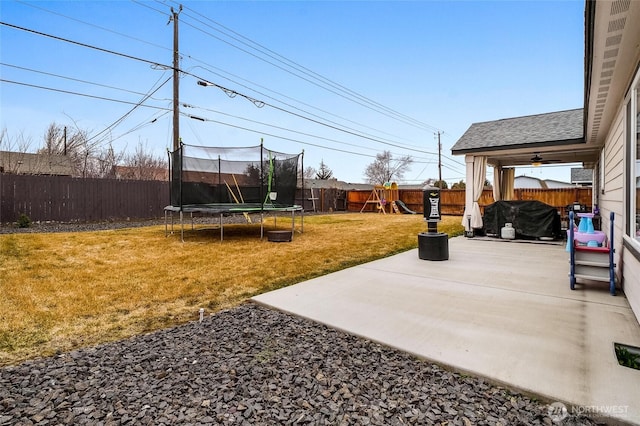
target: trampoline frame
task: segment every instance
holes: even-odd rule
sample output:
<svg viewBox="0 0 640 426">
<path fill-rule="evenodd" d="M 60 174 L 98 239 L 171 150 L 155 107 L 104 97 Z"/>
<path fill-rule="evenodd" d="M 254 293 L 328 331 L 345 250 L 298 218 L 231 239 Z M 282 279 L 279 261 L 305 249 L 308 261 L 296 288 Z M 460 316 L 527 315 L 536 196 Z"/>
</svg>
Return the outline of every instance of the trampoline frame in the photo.
<svg viewBox="0 0 640 426">
<path fill-rule="evenodd" d="M 300 232 L 302 233 L 304 229 L 304 211 L 302 207 L 297 205 L 291 206 L 277 206 L 268 204 L 254 203 L 235 204 L 225 203 L 220 203 L 216 204 L 206 204 L 175 206 L 168 205 L 164 208 L 165 230 L 165 237 L 174 233 L 174 214 L 179 213 L 180 226 L 181 232 L 181 241 L 184 242 L 184 213 L 188 213 L 191 218 L 192 231 L 194 230 L 193 213 L 205 214 L 213 216 L 219 215 L 220 237 L 220 241 L 224 241 L 224 228 L 223 217 L 232 214 L 260 213 L 260 238 L 264 238 L 264 219 L 265 213 L 270 213 L 274 214 L 274 220 L 277 227 L 277 220 L 276 213 L 291 213 L 291 237 L 292 241 L 295 233 L 295 213 L 300 211 Z M 168 226 L 169 217 L 171 229 Z"/>
</svg>

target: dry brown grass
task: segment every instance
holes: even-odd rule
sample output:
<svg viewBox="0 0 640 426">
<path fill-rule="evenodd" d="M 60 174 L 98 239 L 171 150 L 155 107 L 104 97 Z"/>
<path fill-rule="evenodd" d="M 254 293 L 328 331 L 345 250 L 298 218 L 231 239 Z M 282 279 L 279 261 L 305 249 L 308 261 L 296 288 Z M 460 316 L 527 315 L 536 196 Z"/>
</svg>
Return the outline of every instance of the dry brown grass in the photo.
<svg viewBox="0 0 640 426">
<path fill-rule="evenodd" d="M 164 226 L 93 232 L 0 235 L 0 365 L 8 365 L 26 359 L 118 339 L 196 319 L 201 306 L 210 313 L 239 303 L 254 295 L 334 271 L 417 247 L 417 233 L 427 230 L 422 215 L 334 214 L 319 216 L 305 216 L 303 234 L 297 233 L 291 243 L 274 243 L 259 239 L 259 224 L 225 225 L 225 242 L 219 241 L 219 230 L 212 225 L 200 225 L 193 231 L 186 227 L 184 244 L 177 233 L 165 238 Z M 460 217 L 447 217 L 440 223 L 439 230 L 454 235 L 461 233 Z M 278 229 L 290 228 L 290 219 L 279 217 Z"/>
</svg>

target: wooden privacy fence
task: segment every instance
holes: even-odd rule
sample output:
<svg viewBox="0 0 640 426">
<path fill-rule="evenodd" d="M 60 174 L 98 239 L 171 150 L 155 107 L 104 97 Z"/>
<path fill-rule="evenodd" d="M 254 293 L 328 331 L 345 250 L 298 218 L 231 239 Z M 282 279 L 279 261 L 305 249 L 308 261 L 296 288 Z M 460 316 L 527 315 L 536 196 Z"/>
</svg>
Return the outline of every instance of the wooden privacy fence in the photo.
<svg viewBox="0 0 640 426">
<path fill-rule="evenodd" d="M 21 214 L 25 214 L 33 221 L 76 222 L 93 222 L 129 219 L 148 219 L 162 217 L 164 208 L 169 202 L 169 182 L 107 179 L 77 178 L 57 176 L 0 174 L 0 223 L 15 222 Z"/>
<path fill-rule="evenodd" d="M 164 181 L 153 181 L 77 178 L 55 176 L 0 174 L 0 223 L 15 222 L 21 214 L 26 214 L 33 221 L 76 222 L 92 222 L 133 219 L 147 219 L 163 217 L 163 208 L 169 204 L 169 183 Z M 333 188 L 315 189 L 305 188 L 304 194 L 299 188 L 295 202 L 304 206 L 305 211 L 312 211 L 315 203 L 315 210 L 319 212 L 342 211 L 359 212 L 371 194 L 371 190 L 341 190 Z M 564 210 L 567 205 L 577 202 L 591 209 L 592 191 L 590 187 L 574 187 L 558 189 L 515 189 L 515 200 L 537 200 L 554 207 L 564 215 Z M 445 215 L 463 215 L 466 190 L 441 190 L 441 212 Z M 422 190 L 398 189 L 399 198 L 412 210 L 422 213 Z M 494 202 L 491 189 L 486 189 L 479 200 L 481 211 L 488 205 Z M 368 204 L 364 211 L 377 211 L 375 204 Z"/>
<path fill-rule="evenodd" d="M 301 204 L 305 211 L 329 212 L 334 211 L 343 211 L 347 210 L 347 195 L 348 191 L 342 189 L 332 188 L 305 188 L 302 198 L 300 195 L 302 193 L 300 188 L 298 188 L 297 202 L 300 203 L 300 199 L 303 199 Z"/>
<path fill-rule="evenodd" d="M 514 189 L 514 200 L 535 200 L 540 201 L 557 209 L 564 216 L 565 207 L 576 202 L 585 205 L 589 211 L 592 206 L 592 187 L 573 187 L 569 188 L 549 189 Z M 441 190 L 441 214 L 446 215 L 463 215 L 465 204 L 465 190 L 447 190 Z M 423 212 L 423 190 L 407 190 L 399 189 L 399 199 L 405 203 L 409 209 L 421 213 Z M 358 212 L 362 209 L 370 195 L 372 191 L 349 191 L 347 195 L 347 211 Z M 484 207 L 494 202 L 492 189 L 485 189 L 479 200 L 479 205 L 482 213 L 484 213 Z M 377 206 L 369 204 L 364 211 L 377 211 Z"/>
</svg>

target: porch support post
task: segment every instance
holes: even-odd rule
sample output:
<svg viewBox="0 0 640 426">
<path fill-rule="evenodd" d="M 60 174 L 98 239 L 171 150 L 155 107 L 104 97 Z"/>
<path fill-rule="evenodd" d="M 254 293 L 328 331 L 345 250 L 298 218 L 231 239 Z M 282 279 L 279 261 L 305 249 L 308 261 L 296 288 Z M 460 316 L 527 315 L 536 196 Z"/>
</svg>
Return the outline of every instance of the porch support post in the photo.
<svg viewBox="0 0 640 426">
<path fill-rule="evenodd" d="M 502 190 L 504 186 L 503 181 L 503 170 L 502 166 L 498 165 L 493 165 L 493 193 L 494 201 L 499 201 L 503 199 L 503 195 Z"/>
<path fill-rule="evenodd" d="M 465 228 L 466 231 L 470 231 L 469 226 L 469 222 L 466 215 L 470 215 L 473 210 L 474 196 L 474 155 L 465 155 L 466 173 L 465 184 L 465 206 L 464 213 L 462 219 L 462 224 Z"/>
</svg>

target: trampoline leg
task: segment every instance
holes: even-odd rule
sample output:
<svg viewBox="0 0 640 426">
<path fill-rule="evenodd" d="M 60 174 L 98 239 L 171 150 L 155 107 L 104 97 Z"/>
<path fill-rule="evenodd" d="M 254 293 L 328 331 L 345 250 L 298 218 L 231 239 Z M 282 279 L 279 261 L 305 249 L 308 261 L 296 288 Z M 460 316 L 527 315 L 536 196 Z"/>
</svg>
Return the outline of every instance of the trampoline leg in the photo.
<svg viewBox="0 0 640 426">
<path fill-rule="evenodd" d="M 220 237 L 221 243 L 223 240 L 223 218 L 221 213 L 219 217 L 220 231 Z"/>
<path fill-rule="evenodd" d="M 262 240 L 264 233 L 264 214 L 265 213 L 261 212 L 261 230 L 260 237 Z"/>
<path fill-rule="evenodd" d="M 169 236 L 168 235 L 167 217 L 167 212 L 165 209 L 164 213 L 164 217 L 165 231 L 165 237 Z"/>
<path fill-rule="evenodd" d="M 183 217 L 183 213 L 184 212 L 180 211 L 180 215 L 181 233 L 181 242 L 184 243 L 184 230 Z"/>
<path fill-rule="evenodd" d="M 291 240 L 293 241 L 295 230 L 295 213 L 296 212 L 292 211 L 292 223 L 291 236 Z"/>
</svg>

